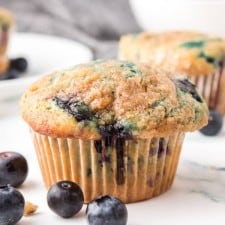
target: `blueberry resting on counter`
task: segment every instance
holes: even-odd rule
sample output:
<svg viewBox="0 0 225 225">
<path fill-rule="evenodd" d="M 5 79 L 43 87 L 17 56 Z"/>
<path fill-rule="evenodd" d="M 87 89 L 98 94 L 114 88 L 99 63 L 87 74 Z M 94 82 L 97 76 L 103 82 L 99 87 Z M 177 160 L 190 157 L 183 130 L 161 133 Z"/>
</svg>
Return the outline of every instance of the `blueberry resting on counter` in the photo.
<svg viewBox="0 0 225 225">
<path fill-rule="evenodd" d="M 84 198 L 83 193 L 81 189 L 76 183 L 69 181 L 60 181 L 55 184 L 52 185 L 48 191 L 47 196 L 47 202 L 50 209 L 58 215 L 64 218 L 69 218 L 73 216 L 78 213 L 81 209 L 83 205 L 84 201 Z"/>
<path fill-rule="evenodd" d="M 6 185 L 10 184 L 12 186 L 17 187 L 21 185 L 25 180 L 27 176 L 28 172 L 28 165 L 26 160 L 22 154 L 15 152 L 1 152 L 0 155 L 0 186 Z"/>
<path fill-rule="evenodd" d="M 24 210 L 25 202 L 23 195 L 17 190 L 9 185 L 5 186 L 0 186 L 0 224 L 3 225 L 13 225 L 15 224 L 22 218 Z"/>
<path fill-rule="evenodd" d="M 223 116 L 218 112 L 214 110 L 209 110 L 209 120 L 207 125 L 201 129 L 200 130 L 201 133 L 207 136 L 214 136 L 218 134 L 221 130 L 223 125 Z"/>
<path fill-rule="evenodd" d="M 100 225 L 104 224 L 111 225 L 126 225 L 127 223 L 127 218 L 128 214 L 127 209 L 124 203 L 117 198 L 107 195 L 103 196 L 101 196 L 95 199 L 88 204 L 86 211 L 86 213 L 89 225 Z"/>
</svg>

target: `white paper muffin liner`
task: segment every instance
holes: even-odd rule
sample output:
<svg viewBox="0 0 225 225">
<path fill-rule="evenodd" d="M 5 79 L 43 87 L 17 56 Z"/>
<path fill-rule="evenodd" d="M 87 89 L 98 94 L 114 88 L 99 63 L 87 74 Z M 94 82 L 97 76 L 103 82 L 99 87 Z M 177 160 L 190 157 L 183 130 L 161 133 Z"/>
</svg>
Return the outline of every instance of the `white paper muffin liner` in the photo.
<svg viewBox="0 0 225 225">
<path fill-rule="evenodd" d="M 67 138 L 55 138 L 39 134 L 35 131 L 31 131 L 33 138 L 38 159 L 44 182 L 47 188 L 56 182 L 62 180 L 70 180 L 75 182 L 80 185 L 84 193 L 85 202 L 88 202 L 98 196 L 107 194 L 112 195 L 120 199 L 126 203 L 139 201 L 152 198 L 159 195 L 169 189 L 173 182 L 177 167 L 180 153 L 184 137 L 184 133 L 176 133 L 170 136 L 161 138 L 153 137 L 149 139 L 127 140 L 116 138 L 111 139 L 111 146 L 109 146 L 107 140 L 86 140 Z"/>
</svg>

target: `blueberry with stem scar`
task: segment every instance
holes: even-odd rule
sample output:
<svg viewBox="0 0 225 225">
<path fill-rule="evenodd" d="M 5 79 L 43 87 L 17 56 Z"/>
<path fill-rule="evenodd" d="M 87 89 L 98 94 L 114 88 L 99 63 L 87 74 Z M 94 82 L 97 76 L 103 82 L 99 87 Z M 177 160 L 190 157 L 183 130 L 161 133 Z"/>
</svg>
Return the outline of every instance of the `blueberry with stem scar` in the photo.
<svg viewBox="0 0 225 225">
<path fill-rule="evenodd" d="M 76 183 L 69 181 L 60 181 L 53 185 L 52 185 L 48 191 L 47 196 L 47 202 L 50 209 L 58 215 L 62 217 L 67 218 L 71 217 L 78 213 L 81 209 L 83 205 L 84 201 L 84 198 L 83 193 L 81 189 Z"/>
<path fill-rule="evenodd" d="M 126 225 L 127 223 L 127 218 L 128 214 L 127 209 L 124 203 L 117 198 L 111 196 L 105 195 L 106 196 L 101 196 L 95 199 L 89 203 L 86 210 L 86 214 L 88 221 L 89 225 L 101 225 L 105 224 L 110 225 Z"/>
</svg>

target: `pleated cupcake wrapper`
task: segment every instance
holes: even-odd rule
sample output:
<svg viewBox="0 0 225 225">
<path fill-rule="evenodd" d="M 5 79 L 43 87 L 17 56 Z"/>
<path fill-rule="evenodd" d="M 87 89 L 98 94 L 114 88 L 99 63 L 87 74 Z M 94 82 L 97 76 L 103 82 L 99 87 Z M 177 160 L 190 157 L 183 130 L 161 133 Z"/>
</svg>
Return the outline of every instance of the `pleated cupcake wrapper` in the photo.
<svg viewBox="0 0 225 225">
<path fill-rule="evenodd" d="M 224 102 L 225 97 L 225 93 L 224 89 L 225 85 L 225 75 L 224 62 L 220 67 L 219 65 L 217 70 L 214 74 L 206 76 L 207 75 L 195 76 L 190 76 L 189 78 L 196 86 L 198 91 L 205 100 L 209 108 L 212 109 L 216 110 L 224 115 L 225 113 L 225 100 Z"/>
<path fill-rule="evenodd" d="M 44 182 L 47 188 L 56 182 L 62 180 L 70 180 L 75 182 L 80 185 L 84 193 L 85 202 L 88 202 L 98 196 L 108 194 L 117 197 L 126 203 L 139 201 L 149 199 L 162 193 L 169 189 L 173 182 L 177 167 L 182 144 L 183 143 L 184 133 L 176 133 L 172 136 L 160 138 L 154 137 L 150 139 L 126 140 L 116 138 L 112 138 L 108 141 L 104 140 L 97 141 L 66 138 L 54 138 L 31 131 L 32 133 L 38 159 Z"/>
</svg>

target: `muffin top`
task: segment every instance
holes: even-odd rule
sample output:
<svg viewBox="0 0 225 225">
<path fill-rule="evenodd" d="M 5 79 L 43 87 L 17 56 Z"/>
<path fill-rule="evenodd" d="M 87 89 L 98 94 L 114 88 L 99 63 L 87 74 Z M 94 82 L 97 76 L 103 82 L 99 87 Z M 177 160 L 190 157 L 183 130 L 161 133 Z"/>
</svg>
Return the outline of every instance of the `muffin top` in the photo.
<svg viewBox="0 0 225 225">
<path fill-rule="evenodd" d="M 26 122 L 37 132 L 55 137 L 72 137 L 86 139 L 99 139 L 103 136 L 112 136 L 127 138 L 148 138 L 152 136 L 166 136 L 178 131 L 193 131 L 200 128 L 206 124 L 208 120 L 208 113 L 206 104 L 196 91 L 195 86 L 186 80 L 179 79 L 173 80 L 169 78 L 169 74 L 158 70 L 146 64 L 136 64 L 127 61 L 111 60 L 100 60 L 82 64 L 47 75 L 32 84 L 23 95 L 21 101 L 21 105 L 22 115 Z"/>
<path fill-rule="evenodd" d="M 5 9 L 0 7 L 0 27 L 1 25 L 4 30 L 8 30 L 14 23 L 14 19 L 12 15 L 9 11 Z"/>
<path fill-rule="evenodd" d="M 123 36 L 120 41 L 119 52 L 121 59 L 152 63 L 172 71 L 188 75 L 192 75 L 196 76 L 201 75 L 208 75 L 213 74 L 218 67 L 225 61 L 225 42 L 222 38 L 211 37 L 205 34 L 193 32 L 185 32 L 181 31 L 179 32 L 152 33 L 143 33 Z"/>
</svg>

